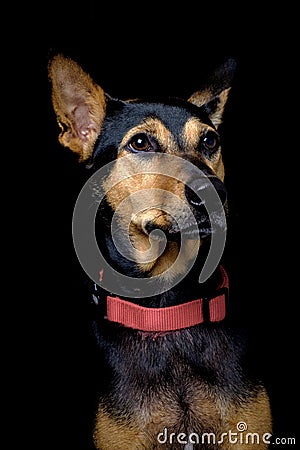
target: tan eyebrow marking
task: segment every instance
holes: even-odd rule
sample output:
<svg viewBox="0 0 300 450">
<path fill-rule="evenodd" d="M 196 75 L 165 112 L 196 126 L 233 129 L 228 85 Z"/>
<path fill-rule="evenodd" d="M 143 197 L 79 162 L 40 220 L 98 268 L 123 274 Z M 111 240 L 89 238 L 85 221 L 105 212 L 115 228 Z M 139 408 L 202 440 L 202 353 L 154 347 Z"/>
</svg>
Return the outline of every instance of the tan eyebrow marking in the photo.
<svg viewBox="0 0 300 450">
<path fill-rule="evenodd" d="M 205 130 L 209 129 L 213 130 L 213 128 L 206 124 L 203 124 L 197 117 L 193 117 L 188 119 L 183 128 L 182 137 L 184 146 L 186 150 L 190 153 L 198 156 L 199 158 L 199 153 L 198 149 L 199 143 L 201 136 Z M 224 178 L 224 168 L 222 159 L 221 148 L 211 159 L 206 158 L 202 156 L 205 163 L 213 172 L 223 180 Z"/>
<path fill-rule="evenodd" d="M 192 118 L 188 119 L 183 128 L 182 134 L 182 138 L 184 143 L 184 145 L 188 150 L 192 150 L 197 148 L 201 135 L 206 128 L 207 130 L 207 125 L 205 125 L 196 117 L 190 117 Z"/>
</svg>

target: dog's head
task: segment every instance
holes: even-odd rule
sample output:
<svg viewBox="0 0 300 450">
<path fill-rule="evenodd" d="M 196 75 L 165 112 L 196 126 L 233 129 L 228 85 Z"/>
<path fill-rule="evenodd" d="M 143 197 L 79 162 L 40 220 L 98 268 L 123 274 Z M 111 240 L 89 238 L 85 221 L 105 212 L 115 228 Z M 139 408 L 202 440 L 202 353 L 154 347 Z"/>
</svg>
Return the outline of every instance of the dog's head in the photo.
<svg viewBox="0 0 300 450">
<path fill-rule="evenodd" d="M 109 171 L 101 183 L 106 193 L 97 221 L 103 241 L 108 252 L 108 256 L 120 271 L 132 270 L 137 276 L 152 276 L 164 273 L 176 260 L 183 235 L 185 239 L 182 261 L 188 262 L 198 251 L 203 241 L 210 237 L 213 227 L 212 220 L 221 221 L 218 211 L 226 202 L 226 191 L 224 185 L 224 168 L 222 158 L 219 130 L 235 67 L 235 61 L 229 60 L 215 71 L 204 86 L 187 99 L 167 98 L 160 100 L 120 100 L 110 97 L 75 61 L 58 54 L 49 62 L 49 75 L 52 85 L 52 102 L 61 131 L 59 138 L 60 143 L 78 154 L 78 160 L 94 171 L 108 163 Z M 109 221 L 115 213 L 118 236 L 128 236 L 125 246 L 128 251 L 129 258 L 122 256 L 114 244 Z M 207 211 L 206 191 L 216 192 L 217 196 L 210 207 L 211 215 Z M 168 277 L 177 275 L 187 269 L 183 263 L 175 265 L 173 272 L 168 271 Z"/>
</svg>

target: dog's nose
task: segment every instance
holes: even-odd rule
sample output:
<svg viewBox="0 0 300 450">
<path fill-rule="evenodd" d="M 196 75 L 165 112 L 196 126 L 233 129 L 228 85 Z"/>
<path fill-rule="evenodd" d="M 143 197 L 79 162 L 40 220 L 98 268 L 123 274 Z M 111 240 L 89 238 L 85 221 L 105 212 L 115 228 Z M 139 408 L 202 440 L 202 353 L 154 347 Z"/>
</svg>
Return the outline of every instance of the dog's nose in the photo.
<svg viewBox="0 0 300 450">
<path fill-rule="evenodd" d="M 194 206 L 196 209 L 204 207 L 209 204 L 212 205 L 217 205 L 220 201 L 223 206 L 225 203 L 227 198 L 227 194 L 226 189 L 224 184 L 218 177 L 214 176 L 210 176 L 192 180 L 185 188 L 185 194 L 188 201 L 190 205 Z"/>
</svg>

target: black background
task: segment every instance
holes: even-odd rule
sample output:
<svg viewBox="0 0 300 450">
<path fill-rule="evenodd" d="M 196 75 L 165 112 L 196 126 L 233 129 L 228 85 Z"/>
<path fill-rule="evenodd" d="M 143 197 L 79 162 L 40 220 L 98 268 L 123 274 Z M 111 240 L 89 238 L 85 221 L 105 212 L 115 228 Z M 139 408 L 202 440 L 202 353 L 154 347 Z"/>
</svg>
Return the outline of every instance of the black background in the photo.
<svg viewBox="0 0 300 450">
<path fill-rule="evenodd" d="M 89 326 L 89 311 L 82 293 L 82 272 L 73 249 L 71 227 L 73 207 L 83 181 L 73 154 L 57 143 L 58 130 L 51 103 L 47 64 L 50 55 L 58 51 L 72 57 L 112 96 L 123 98 L 161 94 L 187 97 L 197 90 L 204 76 L 230 56 L 237 60 L 237 70 L 222 129 L 224 159 L 231 212 L 226 253 L 230 268 L 231 289 L 243 321 L 252 329 L 258 360 L 270 396 L 276 437 L 294 437 L 296 432 L 297 352 L 296 347 L 298 280 L 295 268 L 298 264 L 297 171 L 298 131 L 294 105 L 296 64 L 294 14 L 286 4 L 284 10 L 266 6 L 263 11 L 255 3 L 241 2 L 234 6 L 226 3 L 208 5 L 200 1 L 189 4 L 162 3 L 110 4 L 88 0 L 82 5 L 64 1 L 47 2 L 35 7 L 26 6 L 13 12 L 8 39 L 14 39 L 7 65 L 16 98 L 13 104 L 14 131 L 10 141 L 13 149 L 10 166 L 20 171 L 18 198 L 17 225 L 14 230 L 19 266 L 24 277 L 18 276 L 12 288 L 18 291 L 11 328 L 20 330 L 14 362 L 18 376 L 14 384 L 25 394 L 24 402 L 16 401 L 14 408 L 15 433 L 13 437 L 17 449 L 28 442 L 29 447 L 91 450 L 90 434 L 94 411 L 97 367 Z M 14 325 L 16 317 L 21 319 L 18 328 Z M 20 423 L 26 424 L 22 433 Z"/>
</svg>

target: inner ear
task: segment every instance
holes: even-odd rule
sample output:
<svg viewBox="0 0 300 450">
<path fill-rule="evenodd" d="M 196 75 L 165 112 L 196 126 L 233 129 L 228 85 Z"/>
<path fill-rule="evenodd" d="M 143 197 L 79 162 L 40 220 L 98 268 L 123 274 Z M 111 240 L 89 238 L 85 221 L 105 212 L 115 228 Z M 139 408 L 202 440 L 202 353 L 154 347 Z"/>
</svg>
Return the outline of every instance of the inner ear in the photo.
<svg viewBox="0 0 300 450">
<path fill-rule="evenodd" d="M 188 100 L 190 102 L 199 107 L 203 108 L 216 128 L 221 124 L 224 110 L 228 97 L 236 67 L 236 63 L 233 59 L 229 59 L 211 74 L 207 81 L 203 84 L 201 89 L 193 94 Z"/>
<path fill-rule="evenodd" d="M 209 117 L 215 128 L 218 128 L 222 121 L 225 105 L 227 101 L 230 88 L 228 88 L 223 91 L 217 96 L 211 99 L 206 103 L 201 106 L 205 111 Z"/>
<path fill-rule="evenodd" d="M 100 132 L 105 115 L 106 103 L 104 90 L 95 83 L 87 73 L 74 61 L 61 55 L 56 55 L 49 63 L 49 78 L 52 84 L 52 102 L 61 131 L 59 138 L 60 143 L 73 151 L 79 155 L 81 161 L 86 160 L 92 155 L 94 144 Z"/>
</svg>

